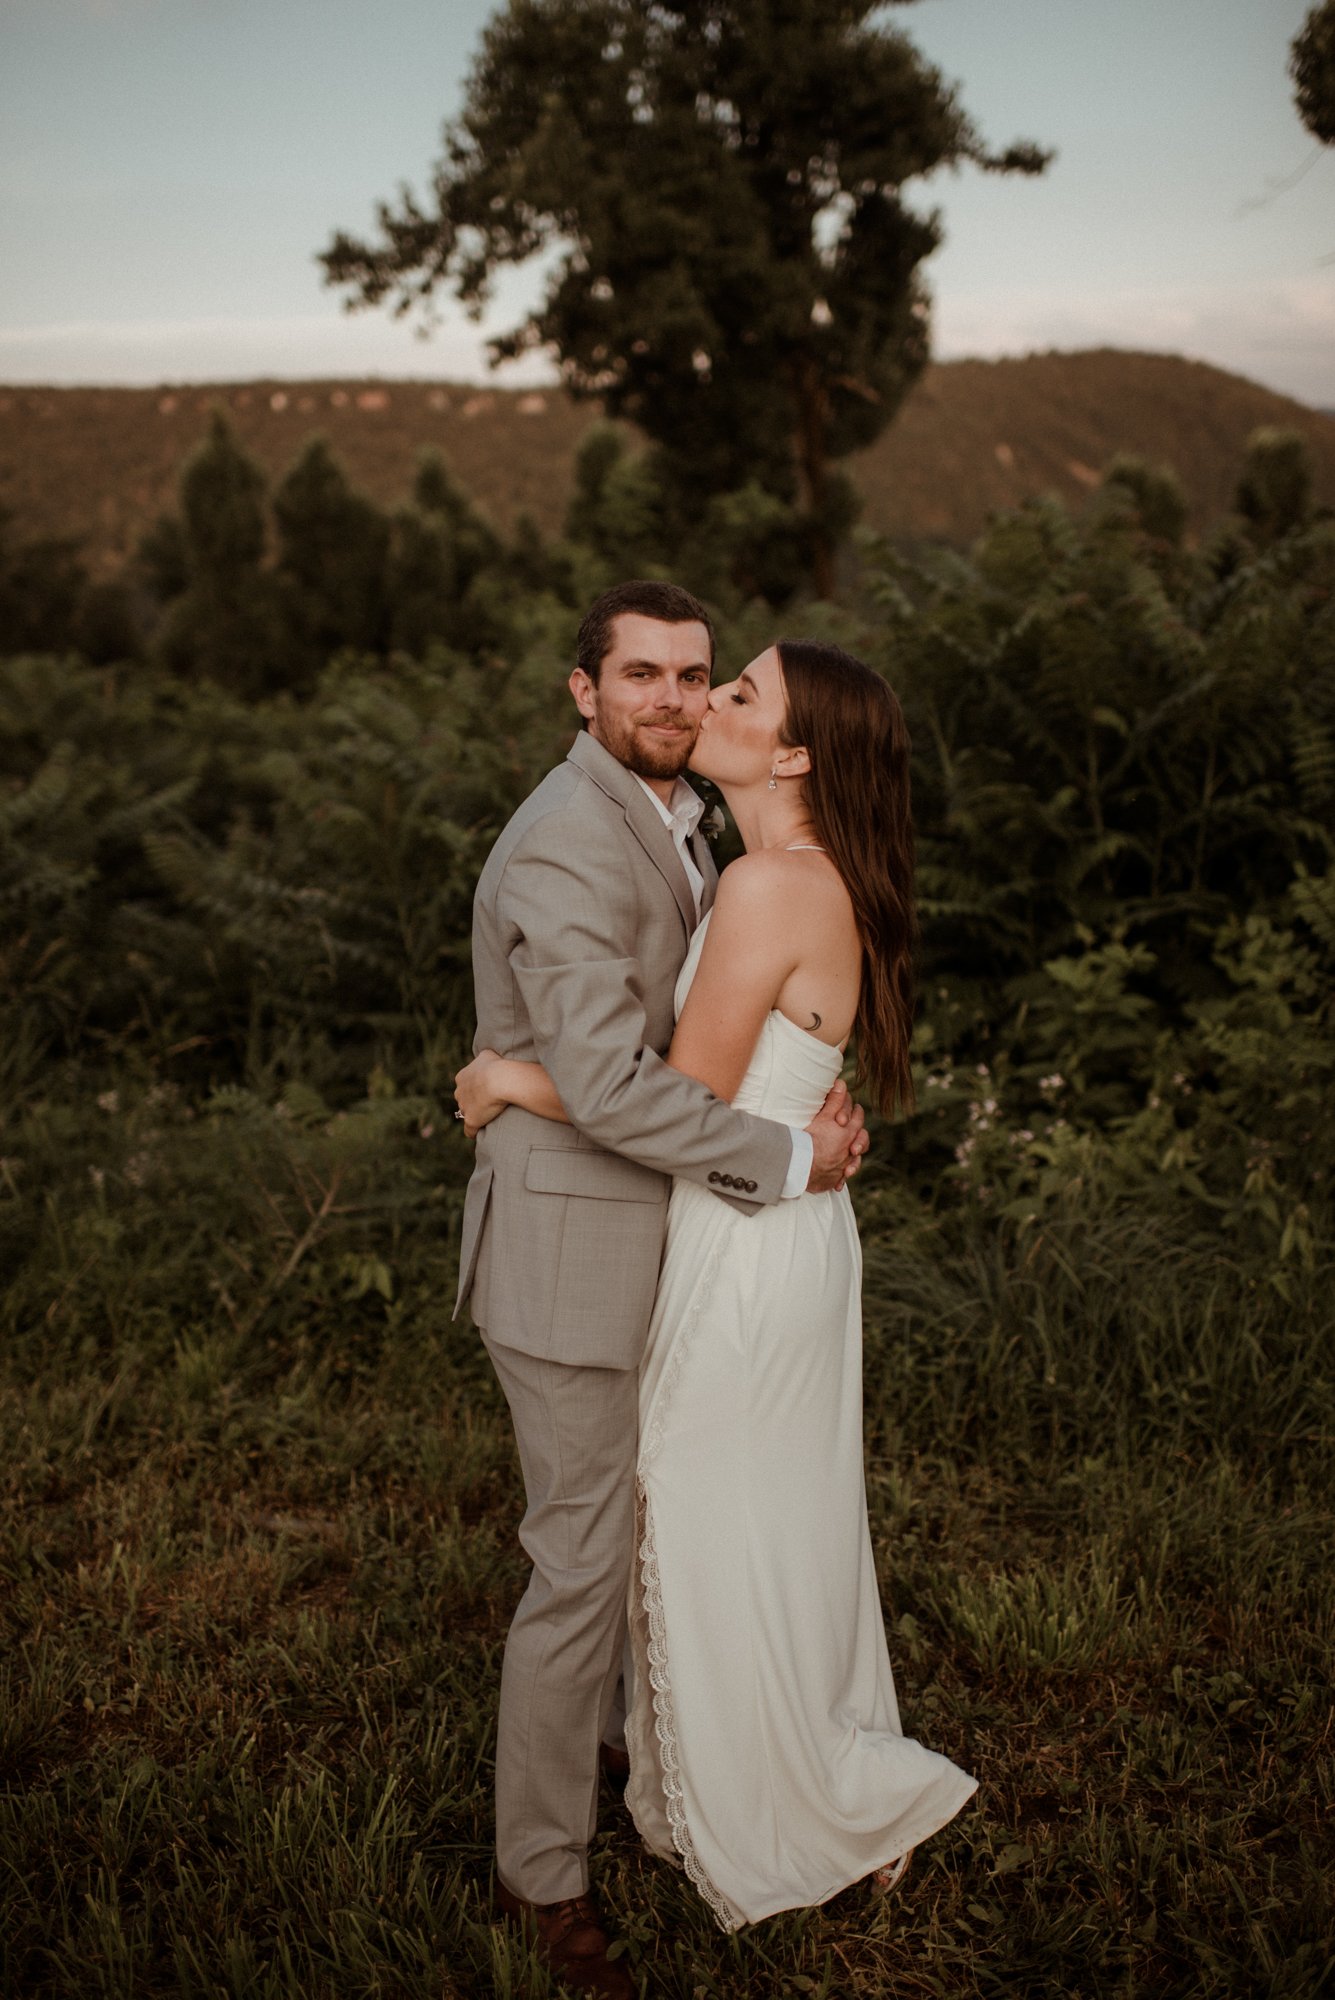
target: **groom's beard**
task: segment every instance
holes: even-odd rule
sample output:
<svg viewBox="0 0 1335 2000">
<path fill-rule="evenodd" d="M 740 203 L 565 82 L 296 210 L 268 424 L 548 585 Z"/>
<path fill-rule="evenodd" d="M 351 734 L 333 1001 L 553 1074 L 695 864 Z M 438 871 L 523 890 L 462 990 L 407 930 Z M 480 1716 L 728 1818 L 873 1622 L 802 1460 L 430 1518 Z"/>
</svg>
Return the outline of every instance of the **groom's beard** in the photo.
<svg viewBox="0 0 1335 2000">
<path fill-rule="evenodd" d="M 642 778 L 658 780 L 675 779 L 684 771 L 694 748 L 698 727 L 682 713 L 655 714 L 650 718 L 625 718 L 610 714 L 596 704 L 595 719 L 597 738 L 627 770 Z M 672 728 L 679 733 L 672 739 L 648 733 L 653 729 Z"/>
</svg>

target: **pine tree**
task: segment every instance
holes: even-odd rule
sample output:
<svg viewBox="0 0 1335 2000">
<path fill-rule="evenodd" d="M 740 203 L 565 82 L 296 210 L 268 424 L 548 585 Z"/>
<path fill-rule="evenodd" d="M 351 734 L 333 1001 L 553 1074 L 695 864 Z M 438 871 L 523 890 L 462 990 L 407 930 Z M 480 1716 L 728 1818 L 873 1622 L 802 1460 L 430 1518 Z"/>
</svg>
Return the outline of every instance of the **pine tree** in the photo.
<svg viewBox="0 0 1335 2000">
<path fill-rule="evenodd" d="M 1131 506 L 1140 525 L 1148 536 L 1170 548 L 1181 547 L 1187 520 L 1187 502 L 1180 480 L 1170 467 L 1151 465 L 1133 454 L 1119 454 L 1110 462 L 1103 476 L 1103 490 L 1111 496 L 1122 498 Z"/>
<path fill-rule="evenodd" d="M 304 678 L 308 683 L 338 650 L 378 651 L 385 644 L 388 612 L 386 569 L 390 537 L 389 522 L 369 499 L 354 490 L 323 437 L 312 438 L 275 493 L 273 507 L 278 547 L 276 568 L 291 659 L 305 662 Z"/>
<path fill-rule="evenodd" d="M 73 540 L 52 538 L 21 540 L 13 533 L 11 510 L 0 509 L 0 655 L 63 651 L 74 642 L 80 602 L 89 581 Z"/>
<path fill-rule="evenodd" d="M 185 590 L 172 601 L 158 637 L 159 651 L 172 670 L 192 677 L 205 676 L 243 696 L 253 697 L 288 683 L 289 668 L 283 654 L 273 581 L 263 568 L 266 540 L 263 473 L 237 442 L 223 413 L 215 410 L 206 439 L 189 460 L 182 474 L 179 543 L 187 580 Z M 160 552 L 177 540 L 175 532 L 158 529 L 156 544 Z"/>
<path fill-rule="evenodd" d="M 150 595 L 161 607 L 183 595 L 190 583 L 190 557 L 183 526 L 178 514 L 167 512 L 158 516 L 139 538 L 135 558 L 137 568 Z"/>
<path fill-rule="evenodd" d="M 1305 439 L 1299 433 L 1274 427 L 1262 427 L 1251 434 L 1235 501 L 1255 540 L 1264 545 L 1290 533 L 1306 519 L 1311 509 L 1312 481 L 1311 455 Z"/>
<path fill-rule="evenodd" d="M 488 651 L 503 644 L 508 622 L 503 578 L 504 552 L 501 541 L 456 482 L 441 454 L 428 448 L 419 457 L 411 503 L 396 513 L 389 578 L 393 646 L 421 658 L 433 641 L 467 653 Z"/>
<path fill-rule="evenodd" d="M 610 424 L 593 425 L 582 439 L 575 460 L 573 488 L 564 525 L 567 536 L 597 557 L 611 579 L 649 573 L 656 566 L 665 545 L 664 501 L 646 454 L 629 452 L 624 430 Z"/>
</svg>

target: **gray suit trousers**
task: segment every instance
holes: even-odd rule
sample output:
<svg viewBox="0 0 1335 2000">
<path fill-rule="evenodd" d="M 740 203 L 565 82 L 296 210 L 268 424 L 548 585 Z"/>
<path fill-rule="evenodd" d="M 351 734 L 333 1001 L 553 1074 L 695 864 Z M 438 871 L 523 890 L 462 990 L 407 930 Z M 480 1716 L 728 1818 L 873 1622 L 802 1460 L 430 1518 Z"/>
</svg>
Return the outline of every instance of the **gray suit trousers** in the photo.
<svg viewBox="0 0 1335 2000">
<path fill-rule="evenodd" d="M 550 1903 L 580 1894 L 588 1888 L 587 1848 L 596 1823 L 600 1742 L 608 1725 L 622 1663 L 627 1588 L 634 1547 L 634 1485 L 638 1430 L 638 1371 L 551 1362 L 502 1345 L 482 1332 L 512 1415 L 527 1500 L 519 1538 L 534 1567 L 508 1636 L 502 1673 L 496 1768 L 497 1871 L 508 1888 L 528 1901 Z"/>
</svg>

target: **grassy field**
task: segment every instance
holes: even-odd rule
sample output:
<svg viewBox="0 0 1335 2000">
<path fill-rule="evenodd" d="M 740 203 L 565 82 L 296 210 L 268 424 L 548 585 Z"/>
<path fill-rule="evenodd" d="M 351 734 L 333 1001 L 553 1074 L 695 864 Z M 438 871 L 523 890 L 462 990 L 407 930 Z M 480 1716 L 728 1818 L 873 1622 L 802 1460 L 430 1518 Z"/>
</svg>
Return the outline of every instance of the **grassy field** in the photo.
<svg viewBox="0 0 1335 2000">
<path fill-rule="evenodd" d="M 521 1583 L 517 1472 L 502 1403 L 473 1332 L 448 1320 L 463 1142 L 417 1118 L 358 1161 L 282 1115 L 248 1117 L 129 1087 L 92 1105 L 36 1105 L 15 1138 L 44 1197 L 28 1203 L 0 1170 L 0 1248 L 18 1274 L 2 1314 L 0 1991 L 48 1996 L 503 1996 L 551 1990 L 488 1912 L 492 1736 L 500 1647 Z M 1214 1239 L 1184 1240 L 1132 1210 L 1016 1236 L 975 1216 L 908 1217 L 889 1173 L 871 1169 L 858 1192 L 867 1258 L 867 1473 L 872 1522 L 906 1727 L 978 1774 L 981 1793 L 879 1906 L 856 1887 L 826 1907 L 723 1939 L 681 1876 L 642 1855 L 620 1805 L 605 1801 L 593 1865 L 646 1994 L 676 1996 L 1195 1996 L 1310 2000 L 1335 1977 L 1332 1852 L 1332 1323 L 1329 1268 L 1294 1276 L 1287 1301 Z M 374 1194 L 388 1168 L 421 1184 L 386 1248 Z"/>
<path fill-rule="evenodd" d="M 247 449 L 276 479 L 316 431 L 327 434 L 353 480 L 384 506 L 401 501 L 409 491 L 416 453 L 427 444 L 441 449 L 467 492 L 507 531 L 526 509 L 546 533 L 559 532 L 570 495 L 575 448 L 598 411 L 557 391 L 527 392 L 431 382 L 349 381 L 231 383 L 160 389 L 0 389 L 0 505 L 13 510 L 19 535 L 75 535 L 98 575 L 115 574 L 157 513 L 174 505 L 181 465 L 205 432 L 211 408 L 221 403 Z M 961 361 L 930 366 L 886 435 L 848 462 L 870 526 L 897 539 L 970 543 L 992 513 L 1048 491 L 1081 504 L 1111 456 L 1127 450 L 1176 467 L 1197 533 L 1229 508 L 1246 439 L 1258 425 L 1282 425 L 1302 432 L 1312 453 L 1316 500 L 1335 505 L 1335 420 L 1218 369 L 1172 356 L 1102 350 L 991 362 Z"/>
</svg>

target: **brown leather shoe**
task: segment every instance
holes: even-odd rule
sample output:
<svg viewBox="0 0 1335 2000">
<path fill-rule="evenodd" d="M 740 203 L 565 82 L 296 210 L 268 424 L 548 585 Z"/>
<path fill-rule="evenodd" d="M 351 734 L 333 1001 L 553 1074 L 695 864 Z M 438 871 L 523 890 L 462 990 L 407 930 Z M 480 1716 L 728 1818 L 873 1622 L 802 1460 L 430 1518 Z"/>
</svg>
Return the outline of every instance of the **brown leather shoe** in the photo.
<svg viewBox="0 0 1335 2000">
<path fill-rule="evenodd" d="M 623 1795 L 627 1787 L 630 1773 L 630 1758 L 627 1750 L 602 1742 L 599 1747 L 599 1764 L 600 1770 L 609 1787 L 615 1793 Z"/>
<path fill-rule="evenodd" d="M 572 1987 L 600 1996 L 600 2000 L 636 2000 L 635 1986 L 621 1964 L 608 1958 L 611 1942 L 587 1893 L 544 1906 L 526 1901 L 507 1888 L 498 1875 L 495 1894 L 497 1907 L 505 1916 L 518 1923 L 533 1938 L 538 1955 L 553 1974 Z"/>
</svg>

